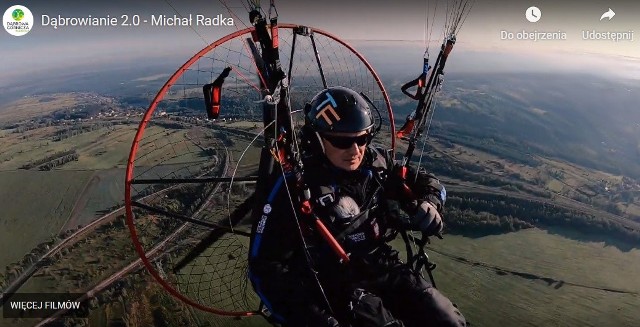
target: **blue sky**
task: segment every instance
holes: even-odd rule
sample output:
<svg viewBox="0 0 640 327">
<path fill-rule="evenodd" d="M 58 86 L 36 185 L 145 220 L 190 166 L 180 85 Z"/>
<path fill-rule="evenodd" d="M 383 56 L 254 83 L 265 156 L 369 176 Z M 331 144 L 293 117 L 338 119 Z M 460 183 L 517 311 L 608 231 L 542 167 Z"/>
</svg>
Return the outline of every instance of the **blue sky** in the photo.
<svg viewBox="0 0 640 327">
<path fill-rule="evenodd" d="M 452 68 L 462 71 L 585 71 L 633 78 L 640 75 L 640 1 L 589 1 L 588 5 L 575 1 L 558 3 L 554 1 L 504 1 L 478 0 L 458 37 Z M 87 4 L 80 1 L 53 2 L 49 1 L 24 1 L 19 3 L 30 8 L 37 24 L 29 34 L 21 37 L 14 37 L 0 30 L 0 86 L 37 75 L 63 71 L 67 72 L 105 69 L 109 67 L 126 67 L 143 61 L 148 62 L 161 61 L 177 67 L 209 42 L 245 26 L 236 20 L 236 27 L 153 27 L 149 26 L 129 27 L 62 27 L 40 26 L 42 15 L 69 17 L 139 15 L 143 18 L 161 14 L 174 15 L 202 14 L 207 16 L 230 15 L 219 1 L 131 1 L 114 0 Z M 395 54 L 390 60 L 397 62 L 420 60 L 424 47 L 426 13 L 434 11 L 436 2 L 410 0 L 388 1 L 322 1 L 300 1 L 282 0 L 276 2 L 281 21 L 316 26 L 351 41 L 356 46 L 372 47 L 374 43 Z M 563 31 L 567 33 L 568 41 L 500 41 L 500 30 L 513 31 Z M 616 31 L 635 30 L 634 41 L 585 41 L 581 39 L 581 30 Z M 543 18 L 536 24 L 525 21 L 524 12 L 533 2 L 542 10 Z M 432 37 L 439 43 L 445 2 L 439 1 Z M 225 0 L 245 22 L 247 15 L 239 0 Z M 600 15 L 610 7 L 618 14 L 610 21 L 599 21 Z M 369 40 L 385 40 L 389 42 L 373 42 Z"/>
</svg>

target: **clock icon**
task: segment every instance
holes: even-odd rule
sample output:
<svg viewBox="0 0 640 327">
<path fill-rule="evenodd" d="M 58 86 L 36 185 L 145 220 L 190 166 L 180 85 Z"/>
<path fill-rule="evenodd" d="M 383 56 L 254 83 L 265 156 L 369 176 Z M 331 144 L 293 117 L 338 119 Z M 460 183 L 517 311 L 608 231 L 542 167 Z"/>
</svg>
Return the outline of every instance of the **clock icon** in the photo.
<svg viewBox="0 0 640 327">
<path fill-rule="evenodd" d="M 540 9 L 538 7 L 532 6 L 526 9 L 525 16 L 528 21 L 534 23 L 540 20 L 542 14 Z"/>
</svg>

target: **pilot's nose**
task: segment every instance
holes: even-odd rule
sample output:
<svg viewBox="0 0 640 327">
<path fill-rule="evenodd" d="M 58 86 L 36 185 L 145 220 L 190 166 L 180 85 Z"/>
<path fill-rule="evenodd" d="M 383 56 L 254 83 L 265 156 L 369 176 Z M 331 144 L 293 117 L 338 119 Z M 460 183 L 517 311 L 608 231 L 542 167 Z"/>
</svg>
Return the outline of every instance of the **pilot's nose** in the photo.
<svg viewBox="0 0 640 327">
<path fill-rule="evenodd" d="M 358 154 L 360 151 L 360 149 L 356 142 L 354 142 L 348 149 L 348 153 L 351 155 Z"/>
</svg>

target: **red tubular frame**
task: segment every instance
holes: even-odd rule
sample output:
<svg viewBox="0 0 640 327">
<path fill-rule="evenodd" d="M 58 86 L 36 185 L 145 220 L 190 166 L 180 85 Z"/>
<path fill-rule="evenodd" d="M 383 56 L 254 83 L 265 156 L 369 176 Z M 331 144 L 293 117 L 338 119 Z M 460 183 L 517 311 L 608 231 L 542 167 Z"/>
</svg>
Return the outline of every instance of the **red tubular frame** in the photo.
<svg viewBox="0 0 640 327">
<path fill-rule="evenodd" d="M 126 220 L 135 249 L 147 270 L 153 277 L 165 290 L 178 299 L 201 310 L 224 316 L 252 316 L 260 313 L 256 311 L 244 311 L 234 312 L 221 310 L 203 305 L 182 294 L 160 276 L 147 257 L 143 248 L 139 241 L 133 218 L 131 193 L 132 181 L 134 177 L 133 169 L 137 152 L 146 127 L 156 109 L 157 105 L 164 97 L 167 91 L 188 68 L 207 53 L 218 46 L 230 40 L 246 34 L 253 34 L 254 27 L 249 27 L 235 32 L 221 38 L 199 51 L 179 68 L 174 73 L 162 87 L 151 103 L 140 123 L 132 143 L 127 165 L 125 179 L 125 198 Z M 392 109 L 388 95 L 379 77 L 372 67 L 361 54 L 348 44 L 331 34 L 317 29 L 312 28 L 313 32 L 329 37 L 346 47 L 361 60 L 372 74 L 378 85 L 383 93 L 383 97 L 387 107 L 391 126 L 392 148 L 395 152 L 395 127 Z M 293 29 L 299 26 L 295 24 L 279 24 L 279 28 Z"/>
</svg>

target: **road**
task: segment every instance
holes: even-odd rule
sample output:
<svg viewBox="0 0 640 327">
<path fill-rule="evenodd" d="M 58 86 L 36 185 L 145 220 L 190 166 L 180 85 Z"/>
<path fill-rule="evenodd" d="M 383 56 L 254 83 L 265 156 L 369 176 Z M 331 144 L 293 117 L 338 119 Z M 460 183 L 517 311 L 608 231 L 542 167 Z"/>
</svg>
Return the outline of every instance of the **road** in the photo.
<svg viewBox="0 0 640 327">
<path fill-rule="evenodd" d="M 99 283 L 77 299 L 75 300 L 81 302 L 94 297 L 109 286 L 116 281 L 133 272 L 136 271 L 144 266 L 142 259 L 139 258 L 119 271 L 113 274 Z M 145 253 L 146 258 L 151 262 L 152 262 L 159 257 L 168 253 L 162 251 L 170 241 L 174 239 L 189 227 L 192 223 L 186 222 L 177 228 L 175 231 L 160 242 L 150 250 Z M 206 206 L 206 205 L 218 191 L 222 183 L 218 183 L 214 189 L 209 194 L 207 198 L 203 201 L 198 209 L 194 212 L 193 216 L 197 216 Z M 56 319 L 68 311 L 69 310 L 64 309 L 60 310 L 50 317 L 46 318 L 35 326 L 43 326 L 54 321 Z M 226 156 L 225 163 L 221 176 L 226 176 L 230 162 L 228 149 L 225 147 Z"/>
<path fill-rule="evenodd" d="M 111 222 L 121 215 L 125 214 L 125 207 L 121 207 L 100 217 L 83 227 L 79 229 L 57 244 L 44 254 L 30 266 L 22 271 L 23 272 L 8 285 L 4 288 L 0 294 L 0 305 L 4 305 L 6 300 L 5 295 L 14 293 L 34 274 L 35 274 L 47 259 L 53 257 L 63 249 L 74 244 L 99 227 L 103 225 Z M 157 197 L 180 185 L 178 184 L 166 188 L 145 196 L 138 200 L 141 202 L 153 197 Z M 223 173 L 228 167 L 229 161 L 226 159 Z M 206 174 L 206 172 L 198 176 L 199 177 Z M 225 151 L 228 151 L 225 146 Z"/>
</svg>

